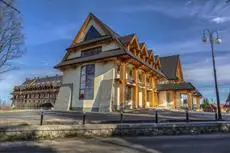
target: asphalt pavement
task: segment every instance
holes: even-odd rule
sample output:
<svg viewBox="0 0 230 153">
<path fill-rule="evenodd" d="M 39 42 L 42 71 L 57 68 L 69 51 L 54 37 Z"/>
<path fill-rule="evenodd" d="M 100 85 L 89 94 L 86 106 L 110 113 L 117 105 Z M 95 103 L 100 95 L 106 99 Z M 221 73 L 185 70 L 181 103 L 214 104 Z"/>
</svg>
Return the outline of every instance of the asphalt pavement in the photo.
<svg viewBox="0 0 230 153">
<path fill-rule="evenodd" d="M 230 135 L 228 134 L 215 134 L 213 135 L 205 135 L 183 136 L 172 136 L 150 137 L 133 137 L 111 138 L 75 138 L 61 139 L 57 140 L 29 141 L 24 141 L 6 142 L 0 143 L 0 152 L 3 153 L 103 153 L 152 153 L 229 153 L 230 149 L 229 145 Z"/>
<path fill-rule="evenodd" d="M 5 123 L 9 124 L 12 123 L 23 123 L 25 122 L 29 124 L 40 124 L 40 117 L 41 111 L 39 110 L 24 110 L 26 111 L 12 112 L 1 112 L 0 115 L 0 125 L 3 125 Z M 83 115 L 82 112 L 77 112 L 57 111 L 44 111 L 44 124 L 49 123 L 55 124 L 56 123 L 61 122 L 65 124 L 79 123 L 82 122 Z M 86 123 L 119 123 L 121 118 L 121 117 L 120 113 L 105 113 L 87 112 L 86 115 Z M 138 113 L 124 113 L 123 116 L 123 122 L 132 123 L 147 122 L 155 122 L 155 116 L 156 110 L 149 110 L 144 112 Z M 165 110 L 158 111 L 158 122 L 184 122 L 186 118 L 186 113 L 184 112 L 180 112 Z M 214 121 L 215 119 L 215 114 L 213 113 L 193 112 L 189 112 L 189 120 L 192 121 Z M 225 114 L 227 115 L 223 115 L 223 119 L 228 120 L 230 120 L 230 115 Z"/>
</svg>

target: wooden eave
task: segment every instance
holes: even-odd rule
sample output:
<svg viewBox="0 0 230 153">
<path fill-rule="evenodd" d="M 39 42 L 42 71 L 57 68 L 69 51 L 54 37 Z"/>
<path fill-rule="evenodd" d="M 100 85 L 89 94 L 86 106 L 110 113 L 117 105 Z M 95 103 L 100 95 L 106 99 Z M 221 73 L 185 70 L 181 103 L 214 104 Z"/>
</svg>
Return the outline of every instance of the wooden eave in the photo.
<svg viewBox="0 0 230 153">
<path fill-rule="evenodd" d="M 109 42 L 113 41 L 112 37 L 107 35 L 105 36 L 91 40 L 87 41 L 84 41 L 79 43 L 73 47 L 68 48 L 65 50 L 70 51 L 76 51 L 74 50 L 78 49 L 82 48 L 96 45 L 105 43 L 109 43 Z"/>
<path fill-rule="evenodd" d="M 167 77 L 161 72 L 157 70 L 147 63 L 143 61 L 138 57 L 137 57 L 131 53 L 128 54 L 128 55 L 120 57 L 119 59 L 122 59 L 120 60 L 125 61 L 131 63 L 136 66 L 136 67 L 141 68 L 147 72 L 147 71 L 151 71 L 149 72 L 157 76 L 157 78 L 163 78 L 167 79 Z"/>
<path fill-rule="evenodd" d="M 142 54 L 146 56 L 147 57 L 149 57 L 149 54 L 148 53 L 146 44 L 144 42 L 144 44 L 141 49 Z"/>
<path fill-rule="evenodd" d="M 132 45 L 136 45 L 137 48 L 136 49 L 137 51 L 141 49 L 140 48 L 138 40 L 136 35 L 134 35 L 132 39 L 129 43 L 128 46 L 128 50 L 130 50 L 133 46 Z M 134 44 L 134 43 L 135 43 L 136 44 Z"/>
</svg>

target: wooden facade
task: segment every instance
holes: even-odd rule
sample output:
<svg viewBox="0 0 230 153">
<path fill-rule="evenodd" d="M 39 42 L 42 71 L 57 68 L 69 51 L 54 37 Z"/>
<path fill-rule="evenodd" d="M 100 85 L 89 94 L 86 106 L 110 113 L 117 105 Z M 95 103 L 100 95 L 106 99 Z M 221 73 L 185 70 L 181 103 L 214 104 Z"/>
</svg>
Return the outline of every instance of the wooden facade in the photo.
<svg viewBox="0 0 230 153">
<path fill-rule="evenodd" d="M 26 79 L 26 80 L 22 85 L 16 86 L 15 86 L 13 91 L 12 94 L 12 106 L 19 109 L 37 109 L 41 108 L 41 106 L 48 103 L 54 106 L 61 84 L 61 81 L 62 77 L 57 75 L 55 76 L 49 76 L 42 78 L 38 78 L 38 77 L 31 79 Z"/>
</svg>

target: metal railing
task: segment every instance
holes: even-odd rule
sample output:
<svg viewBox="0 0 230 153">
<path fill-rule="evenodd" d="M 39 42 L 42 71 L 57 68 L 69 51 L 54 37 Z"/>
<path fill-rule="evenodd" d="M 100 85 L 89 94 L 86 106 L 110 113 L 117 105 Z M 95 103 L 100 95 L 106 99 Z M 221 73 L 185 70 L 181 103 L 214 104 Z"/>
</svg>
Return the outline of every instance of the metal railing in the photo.
<svg viewBox="0 0 230 153">
<path fill-rule="evenodd" d="M 167 111 L 157 110 L 151 111 L 148 113 L 142 114 L 144 113 L 122 112 L 111 113 L 81 112 L 76 112 L 54 111 L 46 111 L 42 110 L 40 113 L 40 125 L 43 125 L 46 121 L 46 117 L 49 117 L 51 121 L 52 119 L 53 118 L 61 118 L 64 120 L 72 119 L 70 120 L 79 122 L 73 122 L 76 124 L 101 124 L 122 123 L 157 123 L 155 124 L 162 123 L 184 122 L 204 122 L 217 121 L 217 112 L 216 112 L 212 114 L 206 114 L 190 112 L 187 108 L 184 112 L 173 112 Z M 169 114 L 174 113 L 174 115 Z M 229 118 L 230 120 L 230 114 L 229 116 L 228 120 Z M 64 123 L 59 123 L 62 124 L 66 124 Z"/>
</svg>

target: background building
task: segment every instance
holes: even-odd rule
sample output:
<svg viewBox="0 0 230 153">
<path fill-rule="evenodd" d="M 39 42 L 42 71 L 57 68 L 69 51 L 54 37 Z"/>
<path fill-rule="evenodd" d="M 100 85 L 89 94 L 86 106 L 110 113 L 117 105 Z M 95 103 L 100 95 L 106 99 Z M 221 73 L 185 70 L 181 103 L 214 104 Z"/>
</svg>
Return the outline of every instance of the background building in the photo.
<svg viewBox="0 0 230 153">
<path fill-rule="evenodd" d="M 26 108 L 35 109 L 39 108 L 43 105 L 46 104 L 50 104 L 54 106 L 57 95 L 59 91 L 59 89 L 61 85 L 62 76 L 57 75 L 55 76 L 48 76 L 41 78 L 37 77 L 32 79 L 26 79 L 26 81 L 22 84 L 18 86 L 15 86 L 13 91 L 12 94 L 13 95 L 12 102 L 12 107 L 15 107 L 21 109 L 28 109 Z"/>
</svg>

